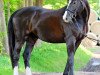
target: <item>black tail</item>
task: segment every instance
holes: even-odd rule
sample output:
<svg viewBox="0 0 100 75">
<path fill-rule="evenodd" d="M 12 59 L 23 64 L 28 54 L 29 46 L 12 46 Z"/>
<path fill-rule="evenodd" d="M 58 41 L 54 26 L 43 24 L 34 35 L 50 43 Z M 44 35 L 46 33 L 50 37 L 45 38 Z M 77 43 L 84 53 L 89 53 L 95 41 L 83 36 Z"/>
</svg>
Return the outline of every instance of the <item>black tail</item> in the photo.
<svg viewBox="0 0 100 75">
<path fill-rule="evenodd" d="M 12 66 L 13 67 L 14 67 L 13 64 L 13 53 L 15 45 L 15 38 L 13 25 L 13 16 L 15 15 L 12 15 L 9 20 L 8 27 L 8 35 L 9 47 L 9 52 L 11 60 Z"/>
<path fill-rule="evenodd" d="M 13 19 L 14 15 L 20 10 L 18 10 L 14 12 L 11 16 L 8 23 L 8 36 L 9 48 L 9 52 L 11 60 L 12 66 L 14 69 L 14 66 L 13 63 L 14 65 L 13 60 L 13 53 L 15 45 L 15 37 L 13 25 Z"/>
</svg>

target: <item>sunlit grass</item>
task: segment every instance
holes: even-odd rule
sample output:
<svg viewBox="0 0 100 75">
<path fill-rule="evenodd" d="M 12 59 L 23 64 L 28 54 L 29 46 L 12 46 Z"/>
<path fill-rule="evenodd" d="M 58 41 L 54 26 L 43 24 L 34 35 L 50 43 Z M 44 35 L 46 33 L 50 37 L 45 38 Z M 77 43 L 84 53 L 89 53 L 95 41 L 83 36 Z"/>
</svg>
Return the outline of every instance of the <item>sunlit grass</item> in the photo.
<svg viewBox="0 0 100 75">
<path fill-rule="evenodd" d="M 52 9 L 53 9 L 52 5 L 50 4 L 46 5 L 44 5 L 43 8 Z"/>
<path fill-rule="evenodd" d="M 89 50 L 88 50 L 81 45 L 80 46 L 77 51 L 75 55 L 75 70 L 78 71 L 76 70 L 80 70 L 85 66 L 86 66 L 89 61 L 91 58 L 93 53 Z"/>
</svg>

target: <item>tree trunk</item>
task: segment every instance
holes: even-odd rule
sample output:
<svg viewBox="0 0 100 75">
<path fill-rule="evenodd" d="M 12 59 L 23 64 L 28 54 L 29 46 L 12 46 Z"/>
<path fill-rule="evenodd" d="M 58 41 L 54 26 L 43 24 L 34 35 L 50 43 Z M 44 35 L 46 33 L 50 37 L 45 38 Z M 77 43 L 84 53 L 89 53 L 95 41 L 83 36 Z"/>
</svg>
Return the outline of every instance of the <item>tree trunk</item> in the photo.
<svg viewBox="0 0 100 75">
<path fill-rule="evenodd" d="M 8 26 L 8 22 L 10 17 L 10 2 L 8 0 L 7 5 L 8 6 L 7 13 L 7 24 Z"/>
<path fill-rule="evenodd" d="M 28 0 L 28 6 L 33 6 L 33 0 Z"/>
<path fill-rule="evenodd" d="M 2 41 L 4 49 L 3 52 L 5 52 L 5 50 L 8 54 L 9 53 L 9 49 L 8 42 L 7 34 L 6 25 L 4 12 L 3 10 L 4 6 L 3 0 L 0 0 L 0 18 L 1 22 L 0 27 L 1 28 L 0 31 L 3 35 L 3 40 Z"/>
<path fill-rule="evenodd" d="M 25 0 L 25 7 L 28 7 L 28 0 Z"/>
<path fill-rule="evenodd" d="M 43 0 L 36 0 L 35 5 L 38 6 L 42 7 L 43 3 Z"/>
<path fill-rule="evenodd" d="M 22 5 L 22 7 L 25 7 L 25 0 L 23 0 Z"/>
</svg>

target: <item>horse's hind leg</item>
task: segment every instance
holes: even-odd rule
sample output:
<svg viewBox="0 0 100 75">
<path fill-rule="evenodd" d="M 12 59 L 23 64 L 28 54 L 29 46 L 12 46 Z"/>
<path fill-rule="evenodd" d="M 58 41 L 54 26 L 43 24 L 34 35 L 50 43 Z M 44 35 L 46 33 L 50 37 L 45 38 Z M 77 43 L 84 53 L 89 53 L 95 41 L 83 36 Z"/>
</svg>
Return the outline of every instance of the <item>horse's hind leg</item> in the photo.
<svg viewBox="0 0 100 75">
<path fill-rule="evenodd" d="M 24 62 L 26 70 L 26 75 L 32 75 L 30 68 L 29 59 L 30 61 L 30 55 L 32 51 L 32 49 L 34 45 L 36 42 L 37 38 L 33 38 L 29 37 L 28 38 L 26 41 L 26 46 L 25 50 L 23 54 Z"/>
<path fill-rule="evenodd" d="M 21 48 L 24 42 L 22 41 L 16 41 L 15 43 L 15 47 L 13 53 L 13 64 L 12 64 L 14 68 L 14 75 L 18 75 L 18 63 L 20 55 Z"/>
</svg>

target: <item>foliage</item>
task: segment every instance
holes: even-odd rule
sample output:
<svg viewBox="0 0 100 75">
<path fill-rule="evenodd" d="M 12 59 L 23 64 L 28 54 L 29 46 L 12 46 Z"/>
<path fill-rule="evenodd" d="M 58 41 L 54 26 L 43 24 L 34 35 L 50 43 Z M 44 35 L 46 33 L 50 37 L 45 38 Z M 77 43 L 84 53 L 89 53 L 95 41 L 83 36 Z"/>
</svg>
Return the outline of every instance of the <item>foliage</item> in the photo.
<svg viewBox="0 0 100 75">
<path fill-rule="evenodd" d="M 67 4 L 67 0 L 62 0 L 64 1 L 60 0 L 44 0 L 44 6 L 47 5 L 51 5 L 52 9 L 57 9 L 62 7 L 66 5 Z"/>
<path fill-rule="evenodd" d="M 99 15 L 100 17 L 100 0 L 88 0 L 90 4 L 90 7 L 96 11 Z"/>
<path fill-rule="evenodd" d="M 9 1 L 10 5 L 10 9 L 11 13 L 15 11 L 16 9 L 20 8 L 23 1 L 21 0 L 9 0 L 11 1 L 7 0 L 4 0 L 4 8 L 6 13 L 8 8 L 8 7 L 7 3 L 8 4 Z"/>
<path fill-rule="evenodd" d="M 64 44 L 55 44 L 47 43 L 43 43 L 41 46 L 37 47 L 34 48 L 32 54 L 31 53 L 31 58 L 30 62 L 32 71 L 35 72 L 63 72 L 64 68 L 66 64 L 67 54 L 66 45 Z M 88 56 L 88 53 L 84 50 L 86 49 L 79 48 L 76 53 L 75 58 L 75 70 L 79 70 L 85 65 L 86 65 L 89 60 L 90 60 L 91 56 L 90 53 Z M 1 58 L 0 63 L 0 75 L 13 75 L 10 73 L 12 73 L 10 60 L 9 57 L 9 56 L 4 55 L 0 55 L 0 60 Z M 23 52 L 23 48 L 20 56 L 21 58 L 19 64 L 20 68 L 19 66 L 21 72 L 24 72 L 23 68 L 24 70 L 24 67 L 22 54 Z M 6 73 L 4 74 L 2 74 L 2 73 L 3 70 L 3 73 Z"/>
<path fill-rule="evenodd" d="M 5 32 L 0 32 L 0 52 L 1 54 L 4 49 L 3 44 L 3 42 L 2 44 L 3 40 L 4 36 L 5 36 Z"/>
<path fill-rule="evenodd" d="M 7 19 L 7 13 L 8 9 L 7 11 L 8 7 L 8 2 L 10 1 L 10 8 L 11 14 L 16 10 L 22 7 L 23 1 L 23 0 L 4 0 L 4 8 L 6 16 Z M 53 9 L 58 9 L 66 5 L 67 4 L 67 0 L 62 0 L 64 1 L 60 0 L 44 0 L 43 6 L 45 7 L 49 7 Z M 100 7 L 99 0 L 94 1 L 96 0 L 88 0 L 92 9 L 94 9 L 100 16 L 100 8 L 99 10 Z"/>
<path fill-rule="evenodd" d="M 0 75 L 14 75 L 11 73 L 13 73 L 11 69 L 11 65 L 10 61 L 9 56 L 4 55 L 0 55 Z"/>
</svg>

